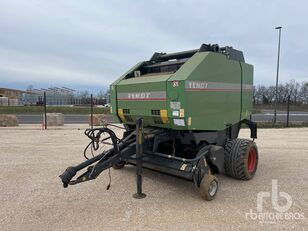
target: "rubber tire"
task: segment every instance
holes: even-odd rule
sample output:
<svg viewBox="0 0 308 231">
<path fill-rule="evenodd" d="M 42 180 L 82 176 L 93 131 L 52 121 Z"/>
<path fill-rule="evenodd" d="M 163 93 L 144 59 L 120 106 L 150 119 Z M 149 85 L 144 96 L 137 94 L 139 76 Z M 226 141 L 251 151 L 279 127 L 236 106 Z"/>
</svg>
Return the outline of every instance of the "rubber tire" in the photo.
<svg viewBox="0 0 308 231">
<path fill-rule="evenodd" d="M 115 164 L 111 167 L 114 169 L 121 169 L 125 166 L 125 162 L 121 162 L 117 164 Z"/>
<path fill-rule="evenodd" d="M 205 200 L 210 201 L 214 199 L 217 193 L 218 189 L 218 181 L 216 177 L 214 175 L 210 174 L 205 174 L 201 181 L 199 188 L 199 193 L 201 197 Z M 213 182 L 211 181 L 216 181 L 217 185 L 217 187 L 216 191 L 214 195 L 210 195 L 209 192 L 210 184 Z"/>
<path fill-rule="evenodd" d="M 224 166 L 225 174 L 231 177 L 242 180 L 249 180 L 253 178 L 257 169 L 258 163 L 258 151 L 257 147 L 255 143 L 249 140 L 245 139 L 235 139 L 230 141 L 226 143 L 225 149 Z M 256 152 L 256 162 L 254 170 L 251 172 L 248 171 L 248 158 L 249 152 L 251 148 L 254 148 Z"/>
</svg>

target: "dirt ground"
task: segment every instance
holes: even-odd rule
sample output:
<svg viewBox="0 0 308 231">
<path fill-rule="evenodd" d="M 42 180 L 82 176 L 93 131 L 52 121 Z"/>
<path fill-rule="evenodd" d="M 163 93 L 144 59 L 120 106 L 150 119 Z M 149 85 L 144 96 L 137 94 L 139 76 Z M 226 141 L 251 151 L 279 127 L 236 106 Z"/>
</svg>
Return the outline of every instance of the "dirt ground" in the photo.
<svg viewBox="0 0 308 231">
<path fill-rule="evenodd" d="M 134 166 L 128 166 L 121 170 L 111 170 L 112 183 L 109 191 L 105 190 L 108 183 L 108 171 L 104 172 L 95 180 L 64 189 L 58 176 L 69 166 L 80 163 L 83 159 L 82 151 L 88 140 L 83 134 L 84 125 L 67 126 L 60 128 L 55 128 L 45 131 L 37 127 L 24 125 L 17 128 L 0 128 L 0 230 L 184 230 L 308 230 L 308 128 L 272 129 L 259 129 L 257 143 L 259 150 L 259 163 L 258 170 L 253 180 L 249 181 L 240 181 L 218 174 L 219 190 L 216 198 L 212 202 L 202 201 L 191 182 L 148 170 L 144 170 L 143 190 L 147 195 L 146 199 L 138 200 L 131 197 L 136 190 L 135 181 L 135 170 Z M 271 195 L 263 201 L 263 211 L 258 213 L 257 208 L 257 197 L 259 192 L 267 192 Z M 287 204 L 286 193 L 290 196 L 288 200 L 292 202 L 292 206 L 286 211 L 277 210 L 278 206 L 282 207 Z M 272 180 L 278 180 L 278 193 L 272 186 Z M 243 130 L 240 137 L 249 137 L 249 130 Z M 275 191 L 278 196 L 278 205 L 273 206 L 272 201 L 276 202 Z M 265 220 L 264 216 L 270 217 Z"/>
</svg>

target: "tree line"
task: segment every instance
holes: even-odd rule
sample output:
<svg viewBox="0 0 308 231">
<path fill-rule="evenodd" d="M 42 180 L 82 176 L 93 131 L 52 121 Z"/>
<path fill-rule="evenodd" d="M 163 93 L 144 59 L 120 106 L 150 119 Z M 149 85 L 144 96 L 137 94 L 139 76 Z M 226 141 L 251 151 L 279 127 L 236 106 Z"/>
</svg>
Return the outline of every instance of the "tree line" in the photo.
<svg viewBox="0 0 308 231">
<path fill-rule="evenodd" d="M 290 80 L 290 81 L 283 84 L 279 84 L 278 86 L 277 97 L 277 101 L 279 104 L 283 104 L 287 102 L 288 100 L 289 95 L 290 97 L 290 103 L 295 104 L 308 104 L 308 82 L 302 82 L 300 83 L 294 80 Z M 258 86 L 254 86 L 253 93 L 253 103 L 256 104 L 273 104 L 275 101 L 276 87 L 273 85 L 269 86 L 259 85 Z"/>
</svg>

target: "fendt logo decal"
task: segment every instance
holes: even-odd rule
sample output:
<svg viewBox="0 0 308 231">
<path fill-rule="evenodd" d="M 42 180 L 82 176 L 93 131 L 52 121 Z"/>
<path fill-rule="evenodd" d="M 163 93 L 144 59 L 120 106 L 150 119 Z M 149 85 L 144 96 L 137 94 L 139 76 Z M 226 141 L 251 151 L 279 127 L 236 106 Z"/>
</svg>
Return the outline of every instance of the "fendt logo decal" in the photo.
<svg viewBox="0 0 308 231">
<path fill-rule="evenodd" d="M 251 84 L 242 84 L 242 87 L 240 83 L 231 83 L 215 82 L 195 81 L 186 81 L 185 84 L 185 90 L 188 91 L 224 91 L 237 92 L 242 90 L 245 91 L 252 91 L 253 87 Z"/>
<path fill-rule="evenodd" d="M 117 100 L 124 100 L 141 101 L 147 100 L 152 101 L 166 101 L 166 92 L 162 91 L 156 91 L 154 92 L 132 92 L 122 93 L 124 92 L 117 93 Z"/>
<path fill-rule="evenodd" d="M 188 81 L 188 88 L 191 89 L 204 89 L 208 88 L 208 83 L 206 82 L 200 82 L 192 81 Z"/>
<path fill-rule="evenodd" d="M 149 92 L 144 92 L 140 93 L 128 93 L 128 99 L 146 99 L 150 98 L 150 94 L 152 93 Z"/>
</svg>

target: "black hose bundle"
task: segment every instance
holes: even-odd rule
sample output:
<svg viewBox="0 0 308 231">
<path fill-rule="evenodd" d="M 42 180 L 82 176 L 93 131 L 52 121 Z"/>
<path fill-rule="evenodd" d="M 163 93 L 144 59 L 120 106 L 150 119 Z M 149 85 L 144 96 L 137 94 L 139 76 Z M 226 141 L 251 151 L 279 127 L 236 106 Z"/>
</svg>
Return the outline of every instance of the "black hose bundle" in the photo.
<svg viewBox="0 0 308 231">
<path fill-rule="evenodd" d="M 92 155 L 94 158 L 93 150 L 96 151 L 100 148 L 99 147 L 100 143 L 104 143 L 106 144 L 105 140 L 111 139 L 112 143 L 106 143 L 114 146 L 114 152 L 117 153 L 118 153 L 118 144 L 120 140 L 115 134 L 113 131 L 106 127 L 101 127 L 103 128 L 87 129 L 85 130 L 84 134 L 91 140 L 84 150 L 84 157 L 87 159 L 89 159 L 86 154 L 87 151 L 90 146 L 91 148 Z M 109 136 L 105 138 L 101 139 L 101 135 L 105 133 L 107 133 Z"/>
</svg>

